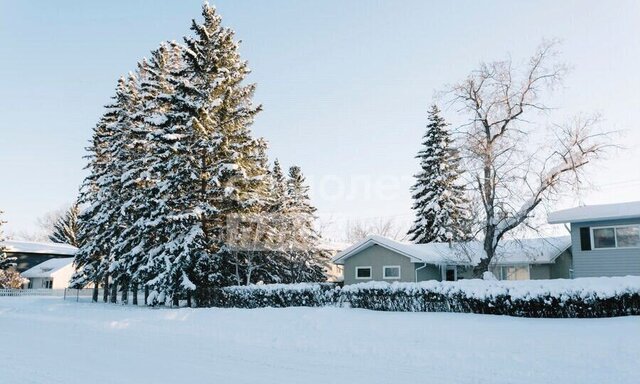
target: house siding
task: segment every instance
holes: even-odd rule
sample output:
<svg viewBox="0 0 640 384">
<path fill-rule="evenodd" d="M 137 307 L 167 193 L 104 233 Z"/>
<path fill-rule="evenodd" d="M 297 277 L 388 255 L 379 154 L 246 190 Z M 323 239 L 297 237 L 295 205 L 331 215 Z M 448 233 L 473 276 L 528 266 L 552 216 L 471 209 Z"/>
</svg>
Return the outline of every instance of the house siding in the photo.
<svg viewBox="0 0 640 384">
<path fill-rule="evenodd" d="M 596 221 L 575 223 L 571 223 L 572 252 L 573 258 L 573 277 L 623 276 L 628 275 L 640 275 L 640 248 L 628 248 L 602 249 L 583 251 L 581 247 L 580 238 L 580 228 L 585 227 L 593 227 L 623 225 L 636 224 L 640 224 L 640 218 L 635 219 Z"/>
<path fill-rule="evenodd" d="M 568 279 L 574 277 L 572 276 L 573 262 L 572 253 L 570 249 L 568 249 L 556 258 L 555 262 L 549 265 L 550 271 L 550 279 Z"/>
<path fill-rule="evenodd" d="M 373 245 L 353 255 L 345 260 L 343 272 L 345 285 L 373 281 L 383 281 L 392 282 L 396 281 L 409 282 L 415 281 L 415 266 L 408 257 L 404 256 L 379 245 Z M 393 266 L 401 266 L 401 274 L 400 279 L 383 279 L 383 266 Z M 355 273 L 356 267 L 364 267 L 367 266 L 372 267 L 371 279 L 355 279 Z"/>
<path fill-rule="evenodd" d="M 550 265 L 548 264 L 531 264 L 529 267 L 529 277 L 531 280 L 548 279 L 550 278 Z"/>
<path fill-rule="evenodd" d="M 422 267 L 426 264 L 419 263 L 415 265 L 417 271 L 417 275 L 418 281 L 436 280 L 440 281 L 442 278 L 442 273 L 441 269 L 437 266 L 432 264 L 427 264 L 423 269 L 418 269 Z"/>
</svg>

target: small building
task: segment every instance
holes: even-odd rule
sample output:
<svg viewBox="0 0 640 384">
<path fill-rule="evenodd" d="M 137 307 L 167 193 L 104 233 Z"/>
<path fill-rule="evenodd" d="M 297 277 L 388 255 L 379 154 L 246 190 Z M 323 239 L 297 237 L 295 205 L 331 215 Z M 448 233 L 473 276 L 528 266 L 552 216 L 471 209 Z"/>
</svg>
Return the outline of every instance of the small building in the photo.
<svg viewBox="0 0 640 384">
<path fill-rule="evenodd" d="M 440 243 L 418 244 L 396 241 L 380 236 L 373 235 L 353 245 L 334 257 L 333 262 L 343 266 L 344 284 L 351 284 L 369 281 L 408 282 L 415 282 L 428 280 L 449 281 L 473 277 L 473 268 L 485 254 L 481 242 L 475 241 L 464 243 Z M 571 238 L 567 236 L 529 239 L 511 240 L 504 241 L 498 250 L 490 268 L 496 277 L 503 280 L 514 280 L 571 278 Z"/>
<path fill-rule="evenodd" d="M 0 246 L 4 247 L 7 256 L 16 258 L 16 264 L 15 269 L 21 273 L 37 265 L 50 259 L 61 258 L 68 258 L 74 256 L 78 249 L 70 245 L 64 244 L 40 242 L 16 241 L 9 240 L 0 242 Z"/>
<path fill-rule="evenodd" d="M 29 282 L 22 288 L 35 289 L 61 289 L 69 287 L 69 282 L 75 270 L 73 264 L 74 257 L 66 258 L 53 258 L 43 262 L 21 273 L 21 276 L 29 280 Z"/>
<path fill-rule="evenodd" d="M 587 205 L 550 213 L 547 221 L 552 224 L 570 224 L 573 261 L 573 273 L 575 277 L 619 276 L 632 275 L 640 275 L 640 201 L 623 203 L 600 205 Z"/>
</svg>

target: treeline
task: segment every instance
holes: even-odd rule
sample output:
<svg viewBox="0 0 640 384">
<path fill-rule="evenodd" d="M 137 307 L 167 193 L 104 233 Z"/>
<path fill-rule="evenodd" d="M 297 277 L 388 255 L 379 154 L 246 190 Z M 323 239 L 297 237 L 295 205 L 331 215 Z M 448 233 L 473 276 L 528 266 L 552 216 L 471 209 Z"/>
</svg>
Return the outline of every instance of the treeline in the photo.
<svg viewBox="0 0 640 384">
<path fill-rule="evenodd" d="M 270 167 L 265 139 L 254 137 L 250 128 L 261 107 L 252 102 L 255 84 L 244 84 L 250 69 L 240 56 L 233 31 L 221 25 L 221 19 L 214 8 L 206 4 L 202 8 L 203 23 L 192 21 L 193 36 L 185 37 L 183 43 L 165 42 L 139 63 L 135 71 L 119 79 L 113 99 L 94 129 L 88 159 L 89 175 L 81 187 L 80 202 L 86 207 L 79 216 L 79 237 L 83 240 L 75 260 L 77 271 L 71 281 L 74 286 L 105 286 L 104 300 L 115 301 L 119 291 L 126 298 L 126 292 L 144 289 L 146 304 L 153 305 L 201 298 L 215 287 L 259 282 L 286 283 L 324 280 L 324 269 L 327 258 L 317 249 L 318 235 L 314 229 L 315 209 L 311 204 L 305 179 L 299 167 L 291 166 L 286 177 L 277 161 Z"/>
</svg>

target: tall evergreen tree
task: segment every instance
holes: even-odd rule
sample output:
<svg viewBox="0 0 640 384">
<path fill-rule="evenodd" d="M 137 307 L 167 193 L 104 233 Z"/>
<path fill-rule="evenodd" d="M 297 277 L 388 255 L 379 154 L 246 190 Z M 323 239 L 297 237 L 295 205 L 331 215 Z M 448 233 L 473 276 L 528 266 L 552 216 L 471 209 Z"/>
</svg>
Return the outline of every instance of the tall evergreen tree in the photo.
<svg viewBox="0 0 640 384">
<path fill-rule="evenodd" d="M 53 231 L 49 236 L 50 242 L 68 244 L 77 247 L 79 247 L 81 243 L 81 239 L 79 237 L 79 229 L 78 218 L 80 211 L 79 205 L 76 201 L 53 225 Z"/>
<path fill-rule="evenodd" d="M 158 152 L 158 142 L 163 140 L 163 125 L 166 121 L 166 113 L 170 109 L 169 98 L 173 91 L 170 81 L 171 73 L 178 70 L 182 64 L 181 47 L 174 43 L 161 43 L 160 47 L 153 52 L 149 61 L 144 60 L 139 63 L 137 73 L 138 83 L 138 111 L 133 117 L 130 132 L 128 161 L 124 162 L 123 183 L 124 204 L 121 211 L 124 223 L 129 222 L 120 235 L 116 249 L 125 261 L 125 268 L 128 272 L 133 293 L 133 302 L 137 305 L 137 290 L 144 287 L 146 299 L 148 289 L 147 283 L 166 268 L 164 262 L 156 260 L 158 248 L 166 241 L 166 237 L 162 236 L 162 219 L 167 217 L 167 210 L 159 191 L 164 175 L 164 164 L 168 153 Z"/>
<path fill-rule="evenodd" d="M 97 284 L 104 279 L 105 299 L 108 285 L 111 280 L 111 301 L 115 303 L 117 291 L 114 289 L 127 280 L 122 265 L 123 260 L 112 249 L 122 229 L 119 223 L 123 201 L 121 192 L 123 167 L 120 161 L 126 148 L 126 133 L 130 124 L 130 116 L 135 108 L 133 79 L 119 78 L 113 102 L 107 106 L 107 110 L 94 130 L 92 146 L 87 149 L 90 151 L 89 162 L 90 175 L 84 181 L 78 202 L 88 204 L 80 216 L 80 234 L 85 240 L 79 249 L 75 257 L 76 272 L 71 280 L 72 286 L 81 287 L 92 283 Z"/>
<path fill-rule="evenodd" d="M 286 264 L 286 281 L 291 283 L 324 281 L 326 277 L 324 273 L 328 262 L 328 257 L 318 247 L 320 237 L 314 227 L 316 208 L 310 203 L 309 188 L 299 166 L 292 166 L 289 170 L 287 182 L 287 198 L 283 210 L 283 216 L 287 218 L 288 226 L 281 232 L 284 237 Z"/>
<path fill-rule="evenodd" d="M 169 97 L 170 110 L 164 114 L 163 133 L 157 143 L 157 151 L 165 156 L 164 166 L 159 198 L 167 208 L 163 216 L 158 217 L 158 221 L 165 224 L 158 230 L 165 239 L 153 252 L 156 261 L 165 265 L 157 268 L 161 273 L 150 282 L 156 287 L 162 287 L 161 295 L 175 297 L 189 295 L 198 289 L 205 290 L 214 285 L 225 284 L 222 270 L 225 245 L 225 224 L 229 215 L 241 213 L 258 204 L 259 186 L 264 172 L 254 156 L 263 144 L 261 140 L 252 139 L 249 127 L 259 109 L 251 101 L 255 86 L 242 84 L 249 70 L 245 62 L 240 59 L 233 32 L 221 25 L 221 19 L 213 7 L 205 3 L 202 13 L 204 20 L 203 25 L 193 21 L 191 28 L 195 36 L 186 38 L 183 53 L 183 66 L 171 74 L 170 81 L 174 91 Z"/>
<path fill-rule="evenodd" d="M 444 242 L 467 240 L 470 236 L 468 228 L 469 216 L 469 205 L 465 195 L 464 189 L 459 183 L 460 169 L 458 152 L 453 146 L 452 139 L 447 129 L 447 124 L 441 115 L 437 106 L 433 105 L 429 111 L 429 122 L 422 144 L 423 148 L 419 152 L 417 156 L 420 161 L 420 172 L 415 175 L 416 181 L 411 190 L 414 202 L 412 207 L 416 215 L 414 223 L 408 233 L 411 240 L 417 243 Z"/>
</svg>

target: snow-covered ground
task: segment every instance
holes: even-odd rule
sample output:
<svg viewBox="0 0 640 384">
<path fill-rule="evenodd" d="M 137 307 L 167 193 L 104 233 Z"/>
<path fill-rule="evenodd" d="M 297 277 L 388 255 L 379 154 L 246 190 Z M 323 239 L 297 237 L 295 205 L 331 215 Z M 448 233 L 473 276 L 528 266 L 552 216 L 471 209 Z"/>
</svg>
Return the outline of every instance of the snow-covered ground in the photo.
<svg viewBox="0 0 640 384">
<path fill-rule="evenodd" d="M 124 383 L 425 383 L 640 383 L 640 317 L 598 319 L 530 319 L 468 314 L 438 313 L 393 313 L 341 308 L 233 309 L 155 309 L 73 302 L 51 297 L 0 297 L 0 383 L 45 383 L 49 384 Z"/>
</svg>

